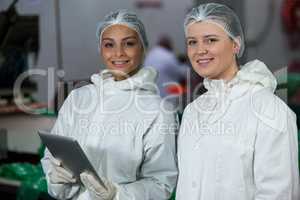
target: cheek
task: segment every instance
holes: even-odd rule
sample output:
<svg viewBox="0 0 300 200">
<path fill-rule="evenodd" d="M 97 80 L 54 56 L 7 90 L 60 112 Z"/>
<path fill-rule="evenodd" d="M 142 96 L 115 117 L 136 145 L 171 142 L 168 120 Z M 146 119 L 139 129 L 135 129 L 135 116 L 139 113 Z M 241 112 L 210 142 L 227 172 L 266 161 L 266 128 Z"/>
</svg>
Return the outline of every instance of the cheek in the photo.
<svg viewBox="0 0 300 200">
<path fill-rule="evenodd" d="M 110 56 L 109 55 L 109 51 L 103 49 L 102 48 L 100 52 L 102 53 L 100 54 L 103 60 L 105 60 L 109 58 Z"/>
<path fill-rule="evenodd" d="M 193 48 L 187 47 L 187 55 L 190 61 L 192 62 L 194 53 L 195 52 Z"/>
<path fill-rule="evenodd" d="M 234 49 L 230 47 L 226 47 L 228 48 L 226 49 L 221 52 L 220 51 L 220 55 L 221 55 L 223 59 L 228 61 L 232 59 L 233 57 L 234 59 L 235 52 L 234 54 Z"/>
<path fill-rule="evenodd" d="M 226 47 L 225 49 L 224 45 L 218 44 L 214 44 L 216 45 L 213 45 L 209 47 L 209 52 L 215 55 L 220 55 L 224 54 L 225 51 L 226 53 Z"/>
<path fill-rule="evenodd" d="M 218 61 L 218 65 L 223 66 L 219 68 L 220 71 L 224 70 L 228 67 L 226 66 L 231 66 L 235 59 L 234 58 L 233 52 L 229 51 L 231 50 L 229 49 L 226 51 L 220 52 L 219 56 L 217 57 L 219 58 Z"/>
<path fill-rule="evenodd" d="M 128 56 L 132 58 L 134 63 L 138 63 L 141 62 L 142 56 L 142 50 L 138 49 L 139 50 L 133 50 L 127 53 Z"/>
<path fill-rule="evenodd" d="M 221 45 L 217 45 L 211 48 L 210 51 L 211 52 L 219 57 L 219 58 L 224 59 L 229 58 L 227 57 L 231 55 L 231 52 L 232 50 L 230 46 L 228 46 L 220 44 Z"/>
<path fill-rule="evenodd" d="M 112 55 L 112 52 L 110 51 L 105 50 L 107 51 L 101 51 L 101 57 L 104 63 L 108 64 L 110 59 L 111 59 Z"/>
<path fill-rule="evenodd" d="M 107 58 L 105 54 L 101 53 L 101 57 L 103 62 L 106 63 L 107 62 Z"/>
</svg>

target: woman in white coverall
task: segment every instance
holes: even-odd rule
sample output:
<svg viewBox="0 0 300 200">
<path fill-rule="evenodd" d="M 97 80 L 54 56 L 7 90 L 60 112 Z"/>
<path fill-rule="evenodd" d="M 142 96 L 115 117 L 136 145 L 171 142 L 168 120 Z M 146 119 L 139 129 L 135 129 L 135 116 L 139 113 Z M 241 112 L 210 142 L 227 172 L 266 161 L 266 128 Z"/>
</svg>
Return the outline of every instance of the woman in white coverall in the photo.
<svg viewBox="0 0 300 200">
<path fill-rule="evenodd" d="M 61 108 L 56 122 L 52 130 L 52 134 L 56 134 L 73 137 L 78 141 L 99 175 L 105 182 L 106 189 L 89 173 L 82 173 L 80 177 L 82 184 L 56 159 L 46 150 L 42 163 L 48 185 L 49 194 L 58 199 L 110 200 L 114 199 L 125 200 L 165 200 L 169 198 L 176 184 L 177 178 L 177 172 L 175 145 L 175 135 L 177 124 L 176 116 L 166 104 L 162 104 L 161 99 L 156 91 L 155 81 L 157 74 L 154 69 L 141 67 L 145 51 L 148 46 L 147 40 L 143 24 L 134 13 L 124 10 L 118 10 L 107 15 L 99 25 L 97 32 L 99 50 L 107 69 L 98 74 L 94 74 L 91 78 L 92 84 L 73 90 L 68 97 Z"/>
<path fill-rule="evenodd" d="M 204 85 L 208 91 L 190 104 L 185 109 L 179 135 L 178 148 L 178 155 L 179 175 L 177 189 L 177 200 L 299 200 L 299 182 L 296 116 L 274 93 L 276 86 L 276 80 L 263 62 L 254 60 L 242 66 L 238 66 L 237 59 L 243 54 L 244 46 L 244 36 L 238 17 L 231 9 L 221 4 L 210 3 L 200 5 L 189 12 L 185 20 L 185 32 L 188 56 L 195 71 L 204 78 Z"/>
</svg>

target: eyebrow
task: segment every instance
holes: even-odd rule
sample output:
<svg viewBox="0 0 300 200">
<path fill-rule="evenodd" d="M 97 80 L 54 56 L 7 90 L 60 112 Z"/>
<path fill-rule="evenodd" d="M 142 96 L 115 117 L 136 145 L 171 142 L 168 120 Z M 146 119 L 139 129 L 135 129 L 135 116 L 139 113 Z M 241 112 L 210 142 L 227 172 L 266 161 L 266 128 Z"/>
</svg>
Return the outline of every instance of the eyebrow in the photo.
<svg viewBox="0 0 300 200">
<path fill-rule="evenodd" d="M 207 35 L 202 36 L 205 38 L 216 37 L 220 37 L 218 35 L 212 34 L 209 34 Z M 185 39 L 196 39 L 196 37 L 192 36 L 190 36 Z"/>
<path fill-rule="evenodd" d="M 132 39 L 137 39 L 137 37 L 135 36 L 129 36 L 124 38 L 123 39 L 123 40 Z"/>
<path fill-rule="evenodd" d="M 137 39 L 137 37 L 135 36 L 129 36 L 124 38 L 121 40 L 135 39 Z M 102 40 L 109 40 L 113 41 L 115 39 L 111 38 L 107 37 L 108 38 L 102 38 Z"/>
<path fill-rule="evenodd" d="M 205 35 L 204 38 L 215 37 L 220 37 L 218 35 L 212 34 L 208 34 L 210 35 Z"/>
</svg>

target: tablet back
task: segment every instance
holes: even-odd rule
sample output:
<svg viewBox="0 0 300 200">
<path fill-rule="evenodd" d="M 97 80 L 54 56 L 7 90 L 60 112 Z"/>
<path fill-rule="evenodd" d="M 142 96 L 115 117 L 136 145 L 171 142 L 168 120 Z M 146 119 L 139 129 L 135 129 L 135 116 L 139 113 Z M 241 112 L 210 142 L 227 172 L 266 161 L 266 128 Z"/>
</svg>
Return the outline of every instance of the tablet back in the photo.
<svg viewBox="0 0 300 200">
<path fill-rule="evenodd" d="M 102 180 L 101 180 L 97 174 L 97 173 L 89 161 L 79 144 L 75 139 L 69 137 L 52 134 L 50 134 L 47 132 L 39 129 L 38 133 L 43 143 L 48 149 L 53 156 L 54 157 L 62 162 L 63 167 L 67 169 L 72 172 L 77 179 L 78 180 L 80 180 L 80 174 L 85 171 L 92 173 L 99 181 L 103 186 L 104 184 Z"/>
</svg>

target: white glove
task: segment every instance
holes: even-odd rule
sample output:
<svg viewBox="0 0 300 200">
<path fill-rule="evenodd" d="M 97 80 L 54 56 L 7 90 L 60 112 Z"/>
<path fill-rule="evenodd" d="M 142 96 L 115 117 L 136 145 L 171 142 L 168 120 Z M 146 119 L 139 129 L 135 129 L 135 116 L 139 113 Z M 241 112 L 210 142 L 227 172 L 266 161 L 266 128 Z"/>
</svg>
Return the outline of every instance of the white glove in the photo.
<svg viewBox="0 0 300 200">
<path fill-rule="evenodd" d="M 88 191 L 90 196 L 93 200 L 113 200 L 116 194 L 117 190 L 113 183 L 110 182 L 104 179 L 103 180 L 104 183 L 106 188 L 105 188 L 97 181 L 95 177 L 87 172 L 84 172 L 80 174 L 80 177 L 81 181 L 85 187 Z"/>
<path fill-rule="evenodd" d="M 76 180 L 71 172 L 70 172 L 64 168 L 63 167 L 61 161 L 58 160 L 51 156 L 50 159 L 50 161 L 51 167 L 48 175 L 51 183 L 56 184 L 74 183 L 76 182 Z"/>
</svg>

